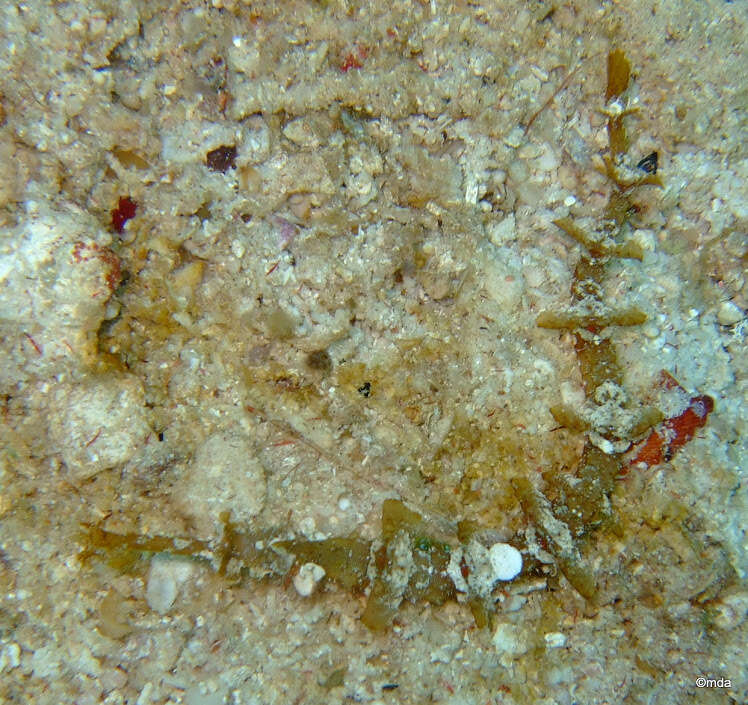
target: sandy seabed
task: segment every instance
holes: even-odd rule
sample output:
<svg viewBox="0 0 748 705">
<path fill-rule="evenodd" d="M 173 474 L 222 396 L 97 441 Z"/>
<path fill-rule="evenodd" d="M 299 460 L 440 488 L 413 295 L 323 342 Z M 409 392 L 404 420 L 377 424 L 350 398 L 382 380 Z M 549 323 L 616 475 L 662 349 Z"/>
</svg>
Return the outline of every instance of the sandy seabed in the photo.
<svg viewBox="0 0 748 705">
<path fill-rule="evenodd" d="M 746 95 L 748 12 L 742 2 L 549 2 L 150 1 L 39 1 L 0 5 L 0 400 L 0 701 L 10 703 L 276 705 L 328 703 L 748 703 L 746 492 Z M 313 563 L 215 565 L 227 517 L 253 540 L 319 541 L 354 536 L 381 547 L 381 510 L 386 499 L 400 499 L 455 550 L 468 525 L 487 543 L 508 542 L 522 551 L 524 569 L 513 581 L 487 582 L 488 623 L 479 629 L 467 593 L 442 605 L 406 598 L 385 630 L 372 631 L 361 622 L 372 587 L 347 592 Z M 591 297 L 606 310 L 636 310 L 647 320 L 632 326 L 587 326 L 611 342 L 621 380 L 589 390 L 574 331 L 538 327 L 539 314 L 572 311 L 586 248 L 553 222 L 568 217 L 593 232 L 604 224 L 618 190 L 627 192 L 622 235 L 641 257 L 608 261 Z M 642 409 L 681 421 L 692 400 L 708 394 L 715 408 L 683 444 L 658 462 L 636 463 L 586 505 L 571 507 L 590 446 L 614 457 L 628 448 Z M 656 163 L 661 184 L 619 189 L 605 169 L 611 112 L 627 109 L 625 155 L 637 179 Z M 413 537 L 404 533 L 387 547 L 387 590 L 402 597 L 415 570 Z M 204 541 L 204 559 L 136 549 L 137 536 Z M 629 86 L 606 103 L 607 56 L 617 48 L 632 65 Z M 91 527 L 129 538 L 125 552 L 92 544 Z M 529 510 L 516 488 L 529 486 L 550 513 Z M 683 434 L 683 422 L 665 422 L 659 433 Z M 551 408 L 580 411 L 561 425 Z M 663 385 L 663 369 L 682 387 Z"/>
</svg>

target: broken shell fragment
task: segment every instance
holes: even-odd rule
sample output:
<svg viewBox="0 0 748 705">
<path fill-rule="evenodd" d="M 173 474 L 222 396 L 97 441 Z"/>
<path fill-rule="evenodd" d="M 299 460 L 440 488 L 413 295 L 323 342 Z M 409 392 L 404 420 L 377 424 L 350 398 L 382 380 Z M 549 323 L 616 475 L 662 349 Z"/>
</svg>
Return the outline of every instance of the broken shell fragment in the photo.
<svg viewBox="0 0 748 705">
<path fill-rule="evenodd" d="M 293 578 L 293 585 L 299 595 L 303 597 L 307 597 L 311 595 L 326 573 L 323 567 L 310 561 L 301 566 L 298 572 Z"/>
</svg>

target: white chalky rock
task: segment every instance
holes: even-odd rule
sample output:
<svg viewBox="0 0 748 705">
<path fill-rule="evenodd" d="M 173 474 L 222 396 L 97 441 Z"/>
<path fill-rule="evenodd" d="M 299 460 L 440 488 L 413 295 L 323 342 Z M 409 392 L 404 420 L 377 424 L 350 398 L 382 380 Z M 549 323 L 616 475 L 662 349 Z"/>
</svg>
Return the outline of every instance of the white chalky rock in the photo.
<svg viewBox="0 0 748 705">
<path fill-rule="evenodd" d="M 485 277 L 483 284 L 488 294 L 505 313 L 514 313 L 520 308 L 525 287 L 525 281 L 523 271 L 523 261 L 508 247 L 497 247 L 487 244 L 485 250 L 486 254 L 483 264 Z"/>
<path fill-rule="evenodd" d="M 189 512 L 195 516 L 216 522 L 222 512 L 230 512 L 233 520 L 241 524 L 246 524 L 261 511 L 266 501 L 267 487 L 264 469 L 249 438 L 238 430 L 225 430 L 210 436 L 197 451 L 190 466 L 186 469 L 175 491 Z"/>
<path fill-rule="evenodd" d="M 508 544 L 504 543 L 495 543 L 489 550 L 489 557 L 495 579 L 502 581 L 509 581 L 516 577 L 521 571 L 522 567 L 522 557 L 520 551 Z"/>
<path fill-rule="evenodd" d="M 487 230 L 488 236 L 491 242 L 498 247 L 502 247 L 516 238 L 516 218 L 514 213 L 509 213 L 504 219 L 497 223 L 492 223 L 487 226 Z"/>
<path fill-rule="evenodd" d="M 317 585 L 326 574 L 325 570 L 320 565 L 310 562 L 302 565 L 297 573 L 293 578 L 293 584 L 298 594 L 303 597 L 308 597 L 313 593 Z"/>
<path fill-rule="evenodd" d="M 18 377 L 17 366 L 30 366 L 37 372 L 51 374 L 96 356 L 96 331 L 107 314 L 107 302 L 120 280 L 119 259 L 108 247 L 112 238 L 94 218 L 72 206 L 57 210 L 44 203 L 26 202 L 26 211 L 17 227 L 8 228 L 0 243 L 0 318 L 2 322 L 2 345 L 0 349 L 0 376 Z"/>
<path fill-rule="evenodd" d="M 732 302 L 727 301 L 722 304 L 717 314 L 717 318 L 720 324 L 725 326 L 738 324 L 743 319 L 744 315 L 742 310 Z"/>
<path fill-rule="evenodd" d="M 21 663 L 20 659 L 21 651 L 19 645 L 14 642 L 10 642 L 0 653 L 0 673 L 6 670 L 10 671 L 11 670 L 18 667 Z"/>
<path fill-rule="evenodd" d="M 219 124 L 205 120 L 185 120 L 178 122 L 170 129 L 162 133 L 162 155 L 165 161 L 174 164 L 181 164 L 193 161 L 204 162 L 207 153 L 212 150 L 224 145 L 228 146 L 237 144 L 241 136 L 241 130 L 233 126 Z"/>
<path fill-rule="evenodd" d="M 316 134 L 313 126 L 310 120 L 305 117 L 300 117 L 286 124 L 283 130 L 283 135 L 288 139 L 300 146 L 310 148 L 317 148 L 320 144 L 320 139 Z"/>
<path fill-rule="evenodd" d="M 496 628 L 493 637 L 493 644 L 496 651 L 510 657 L 517 656 L 527 652 L 529 648 L 528 640 L 524 631 L 520 626 L 509 623 L 499 623 Z"/>
<path fill-rule="evenodd" d="M 142 446 L 150 430 L 146 415 L 144 390 L 141 383 L 135 376 L 115 374 L 89 378 L 75 385 L 62 385 L 53 392 L 50 408 L 50 433 L 71 475 L 77 480 L 84 480 L 103 470 L 124 465 Z"/>
<path fill-rule="evenodd" d="M 544 640 L 546 644 L 547 648 L 560 648 L 566 646 L 566 635 L 561 632 L 552 632 L 544 634 Z"/>
<path fill-rule="evenodd" d="M 160 614 L 166 614 L 174 604 L 180 588 L 191 576 L 195 566 L 188 561 L 175 559 L 167 556 L 155 556 L 151 561 L 146 590 L 146 600 L 150 608 Z"/>
</svg>

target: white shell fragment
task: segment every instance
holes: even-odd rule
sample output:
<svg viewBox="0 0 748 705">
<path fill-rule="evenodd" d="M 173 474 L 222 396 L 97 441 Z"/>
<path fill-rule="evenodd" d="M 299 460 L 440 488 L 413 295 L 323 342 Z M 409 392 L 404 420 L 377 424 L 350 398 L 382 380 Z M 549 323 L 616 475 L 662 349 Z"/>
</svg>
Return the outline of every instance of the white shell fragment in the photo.
<svg viewBox="0 0 748 705">
<path fill-rule="evenodd" d="M 507 581 L 511 580 L 517 576 L 521 571 L 522 567 L 522 557 L 520 551 L 509 544 L 503 543 L 495 543 L 489 550 L 489 556 L 494 576 L 496 580 Z"/>
<path fill-rule="evenodd" d="M 166 556 L 154 556 L 151 562 L 146 591 L 146 601 L 150 608 L 160 614 L 166 614 L 174 605 L 180 589 L 191 577 L 195 566 L 187 560 L 176 559 Z"/>
<path fill-rule="evenodd" d="M 308 597 L 313 593 L 317 585 L 326 574 L 325 570 L 320 565 L 310 562 L 302 565 L 297 573 L 293 578 L 293 584 L 298 594 L 303 597 Z"/>
<path fill-rule="evenodd" d="M 737 324 L 743 319 L 744 315 L 741 309 L 731 301 L 728 301 L 723 303 L 717 313 L 717 318 L 720 325 L 728 326 Z"/>
<path fill-rule="evenodd" d="M 452 550 L 447 573 L 454 584 L 457 591 L 461 593 L 469 593 L 484 597 L 490 594 L 495 584 L 499 581 L 508 581 L 514 579 L 522 570 L 522 557 L 520 552 L 511 545 L 504 543 L 495 543 L 488 549 L 476 539 L 472 539 L 464 548 L 460 547 Z M 463 575 L 462 569 L 463 560 L 468 570 L 467 580 Z"/>
</svg>

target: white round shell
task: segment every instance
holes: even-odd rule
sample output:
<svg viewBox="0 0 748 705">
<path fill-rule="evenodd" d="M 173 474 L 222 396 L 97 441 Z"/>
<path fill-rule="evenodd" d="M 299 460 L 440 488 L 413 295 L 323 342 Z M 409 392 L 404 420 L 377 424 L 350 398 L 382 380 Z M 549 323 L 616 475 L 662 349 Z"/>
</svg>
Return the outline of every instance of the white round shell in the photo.
<svg viewBox="0 0 748 705">
<path fill-rule="evenodd" d="M 513 579 L 521 572 L 522 566 L 522 557 L 520 551 L 508 544 L 504 543 L 496 543 L 489 549 L 489 557 L 493 571 L 494 577 L 497 580 L 508 581 Z"/>
</svg>

